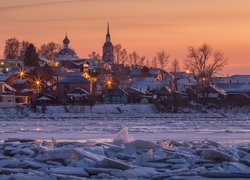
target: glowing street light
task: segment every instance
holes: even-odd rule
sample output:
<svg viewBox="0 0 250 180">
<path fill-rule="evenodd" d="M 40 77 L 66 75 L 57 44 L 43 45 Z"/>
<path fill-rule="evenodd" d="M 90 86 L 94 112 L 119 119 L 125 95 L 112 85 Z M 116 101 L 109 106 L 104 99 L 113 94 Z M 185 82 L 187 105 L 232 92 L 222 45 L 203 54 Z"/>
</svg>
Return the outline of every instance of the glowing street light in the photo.
<svg viewBox="0 0 250 180">
<path fill-rule="evenodd" d="M 37 80 L 36 83 L 37 86 L 40 86 L 40 80 Z"/>
<path fill-rule="evenodd" d="M 19 75 L 19 76 L 21 79 L 24 78 L 25 74 L 25 71 L 24 70 L 20 70 Z"/>
<path fill-rule="evenodd" d="M 109 80 L 107 81 L 106 82 L 107 88 L 110 89 L 112 88 L 112 82 L 113 81 Z"/>
<path fill-rule="evenodd" d="M 190 72 L 191 71 L 187 69 L 186 72 L 186 74 L 189 74 Z"/>
<path fill-rule="evenodd" d="M 35 85 L 37 89 L 37 91 L 39 94 L 41 85 L 41 81 L 42 80 L 39 79 L 35 80 Z"/>
<path fill-rule="evenodd" d="M 205 81 L 206 79 L 206 77 L 202 77 L 202 81 Z"/>
</svg>

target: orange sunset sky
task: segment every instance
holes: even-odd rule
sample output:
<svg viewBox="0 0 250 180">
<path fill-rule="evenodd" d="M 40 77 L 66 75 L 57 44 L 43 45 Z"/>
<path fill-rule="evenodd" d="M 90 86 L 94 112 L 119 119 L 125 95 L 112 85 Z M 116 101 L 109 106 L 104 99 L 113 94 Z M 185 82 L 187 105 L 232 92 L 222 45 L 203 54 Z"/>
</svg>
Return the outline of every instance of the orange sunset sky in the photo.
<svg viewBox="0 0 250 180">
<path fill-rule="evenodd" d="M 136 50 L 139 54 L 152 58 L 157 51 L 164 50 L 170 54 L 172 61 L 175 57 L 182 63 L 186 56 L 187 52 L 187 46 L 191 45 L 196 46 L 200 45 L 205 42 L 209 43 L 212 47 L 222 50 L 228 59 L 228 64 L 220 75 L 245 74 L 250 74 L 250 0 L 0 0 L 0 57 L 2 57 L 5 40 L 11 37 L 15 37 L 21 40 L 27 40 L 34 43 L 36 46 L 53 41 L 57 43 L 62 43 L 66 30 L 71 41 L 71 47 L 76 50 L 79 57 L 84 58 L 92 51 L 102 52 L 102 48 L 105 38 L 107 21 L 110 21 L 111 35 L 111 39 L 114 44 L 120 43 L 129 51 Z"/>
</svg>

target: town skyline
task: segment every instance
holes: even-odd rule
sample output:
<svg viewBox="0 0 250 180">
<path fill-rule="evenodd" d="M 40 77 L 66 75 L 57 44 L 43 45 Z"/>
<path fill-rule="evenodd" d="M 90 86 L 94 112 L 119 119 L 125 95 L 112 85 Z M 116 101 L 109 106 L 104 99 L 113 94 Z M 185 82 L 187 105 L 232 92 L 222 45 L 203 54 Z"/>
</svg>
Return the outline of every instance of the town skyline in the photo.
<svg viewBox="0 0 250 180">
<path fill-rule="evenodd" d="M 110 28 L 113 44 L 121 44 L 130 52 L 134 50 L 143 55 L 151 59 L 158 51 L 165 50 L 170 56 L 170 62 L 176 57 L 182 65 L 187 54 L 187 46 L 191 45 L 196 47 L 203 43 L 207 43 L 216 49 L 220 49 L 228 59 L 228 64 L 220 74 L 226 75 L 239 74 L 248 74 L 250 67 L 250 63 L 249 59 L 250 55 L 249 47 L 250 37 L 247 33 L 250 27 L 247 23 L 250 16 L 250 2 L 245 0 L 241 0 L 242 3 L 235 3 L 234 1 L 204 2 L 200 3 L 196 0 L 186 2 L 181 0 L 174 2 L 160 0 L 156 3 L 148 0 L 142 2 L 138 0 L 125 2 L 108 0 L 102 1 L 83 1 L 79 0 L 57 1 L 35 1 L 27 0 L 20 2 L 13 0 L 0 2 L 1 15 L 0 20 L 2 27 L 0 30 L 0 43 L 1 57 L 3 57 L 4 44 L 6 39 L 14 37 L 20 40 L 27 40 L 39 47 L 42 43 L 47 43 L 51 41 L 62 44 L 66 31 L 71 41 L 71 47 L 76 50 L 79 57 L 84 58 L 93 51 L 102 52 L 102 46 L 105 39 L 107 21 L 110 21 Z"/>
</svg>

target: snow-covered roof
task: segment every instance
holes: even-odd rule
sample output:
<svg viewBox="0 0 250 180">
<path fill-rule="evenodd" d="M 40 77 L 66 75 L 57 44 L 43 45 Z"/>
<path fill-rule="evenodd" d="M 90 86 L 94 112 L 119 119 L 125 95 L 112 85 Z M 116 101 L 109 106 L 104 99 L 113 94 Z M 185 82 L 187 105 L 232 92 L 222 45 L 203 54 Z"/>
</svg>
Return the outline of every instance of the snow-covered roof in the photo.
<svg viewBox="0 0 250 180">
<path fill-rule="evenodd" d="M 113 95 L 118 95 L 122 94 L 129 95 L 126 91 L 120 88 L 117 88 L 113 90 L 108 94 L 108 96 Z"/>
<path fill-rule="evenodd" d="M 67 94 L 87 94 L 88 96 L 89 92 L 79 87 L 76 88 L 72 91 L 69 93 Z"/>
<path fill-rule="evenodd" d="M 31 89 L 23 89 L 20 91 L 21 93 L 34 92 L 36 90 L 33 88 L 29 88 Z"/>
<path fill-rule="evenodd" d="M 39 58 L 40 60 L 45 62 L 48 63 L 52 62 L 52 60 L 47 59 L 45 56 L 39 55 Z"/>
<path fill-rule="evenodd" d="M 212 77 L 211 80 L 211 82 L 215 84 L 219 84 L 220 83 L 221 84 L 228 83 L 232 82 L 232 78 L 230 77 Z"/>
<path fill-rule="evenodd" d="M 236 83 L 250 83 L 250 75 L 234 75 L 230 77 L 232 78 L 232 79 L 236 81 Z"/>
<path fill-rule="evenodd" d="M 82 76 L 82 73 L 74 72 L 75 73 L 71 73 L 59 82 L 60 83 L 90 83 L 90 81 Z"/>
<path fill-rule="evenodd" d="M 9 75 L 5 74 L 0 74 L 0 81 L 4 81 L 8 79 L 9 77 Z"/>
<path fill-rule="evenodd" d="M 74 97 L 84 97 L 88 95 L 86 94 L 82 94 L 72 93 L 68 93 L 67 96 Z"/>
<path fill-rule="evenodd" d="M 166 79 L 168 80 L 163 80 L 159 81 L 154 79 L 156 78 L 150 77 L 148 78 L 136 78 L 132 80 L 131 87 L 135 88 L 140 90 L 140 91 L 145 93 L 149 88 L 151 90 L 156 89 L 160 89 L 162 87 L 166 86 L 170 84 L 170 80 Z"/>
<path fill-rule="evenodd" d="M 27 80 L 25 79 L 17 79 L 12 83 L 15 84 L 23 84 L 27 82 Z"/>
<path fill-rule="evenodd" d="M 42 97 L 37 98 L 37 100 L 44 101 L 48 101 L 52 100 L 44 96 L 40 96 Z"/>
<path fill-rule="evenodd" d="M 133 77 L 139 76 L 139 75 L 141 71 L 141 69 L 139 68 L 133 68 L 132 70 L 131 68 L 129 75 Z"/>
<path fill-rule="evenodd" d="M 0 82 L 2 84 L 3 84 L 6 89 L 12 92 L 16 92 L 16 90 L 12 87 L 4 82 Z"/>
<path fill-rule="evenodd" d="M 250 93 L 250 84 L 244 83 L 227 83 L 223 84 L 217 84 L 215 85 L 224 91 L 224 92 L 228 94 L 241 93 Z"/>
<path fill-rule="evenodd" d="M 223 95 L 227 95 L 226 91 L 219 87 L 215 85 L 210 85 L 212 88 L 218 92 Z"/>
</svg>

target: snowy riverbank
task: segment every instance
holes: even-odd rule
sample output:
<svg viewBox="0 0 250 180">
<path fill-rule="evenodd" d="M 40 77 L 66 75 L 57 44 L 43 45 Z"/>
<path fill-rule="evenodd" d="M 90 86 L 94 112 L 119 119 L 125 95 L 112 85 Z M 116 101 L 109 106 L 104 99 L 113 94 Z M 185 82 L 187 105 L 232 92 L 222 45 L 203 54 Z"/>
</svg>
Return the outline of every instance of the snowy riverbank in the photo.
<svg viewBox="0 0 250 180">
<path fill-rule="evenodd" d="M 124 127 L 128 127 L 131 133 L 135 138 L 144 140 L 155 141 L 167 138 L 175 140 L 187 140 L 187 141 L 208 139 L 222 143 L 231 143 L 249 142 L 250 132 L 250 116 L 246 109 L 230 111 L 213 111 L 211 110 L 207 113 L 189 112 L 191 113 L 158 113 L 153 105 L 97 105 L 92 108 L 92 113 L 90 107 L 84 107 L 84 112 L 79 112 L 83 107 L 68 107 L 72 112 L 65 112 L 63 106 L 53 106 L 47 107 L 47 113 L 33 112 L 27 108 L 19 109 L 12 108 L 4 109 L 0 109 L 0 142 L 10 138 L 33 138 L 39 140 L 49 140 L 53 137 L 61 141 L 86 141 L 90 140 L 99 141 L 107 141 L 111 139 L 114 134 Z M 78 113 L 74 112 L 78 109 Z"/>
<path fill-rule="evenodd" d="M 42 141 L 22 140 L 11 140 L 0 144 L 0 179 L 82 179 L 86 178 L 101 179 L 135 179 L 139 178 L 152 179 L 195 179 L 218 178 L 250 178 L 250 144 L 245 144 L 223 145 L 209 140 L 201 141 L 175 141 L 167 139 L 159 141 L 155 143 L 149 141 L 135 140 L 128 135 L 127 128 L 125 128 L 110 142 L 104 142 L 100 143 L 88 142 L 83 143 L 77 142 L 57 142 L 53 140 L 49 142 Z"/>
</svg>

